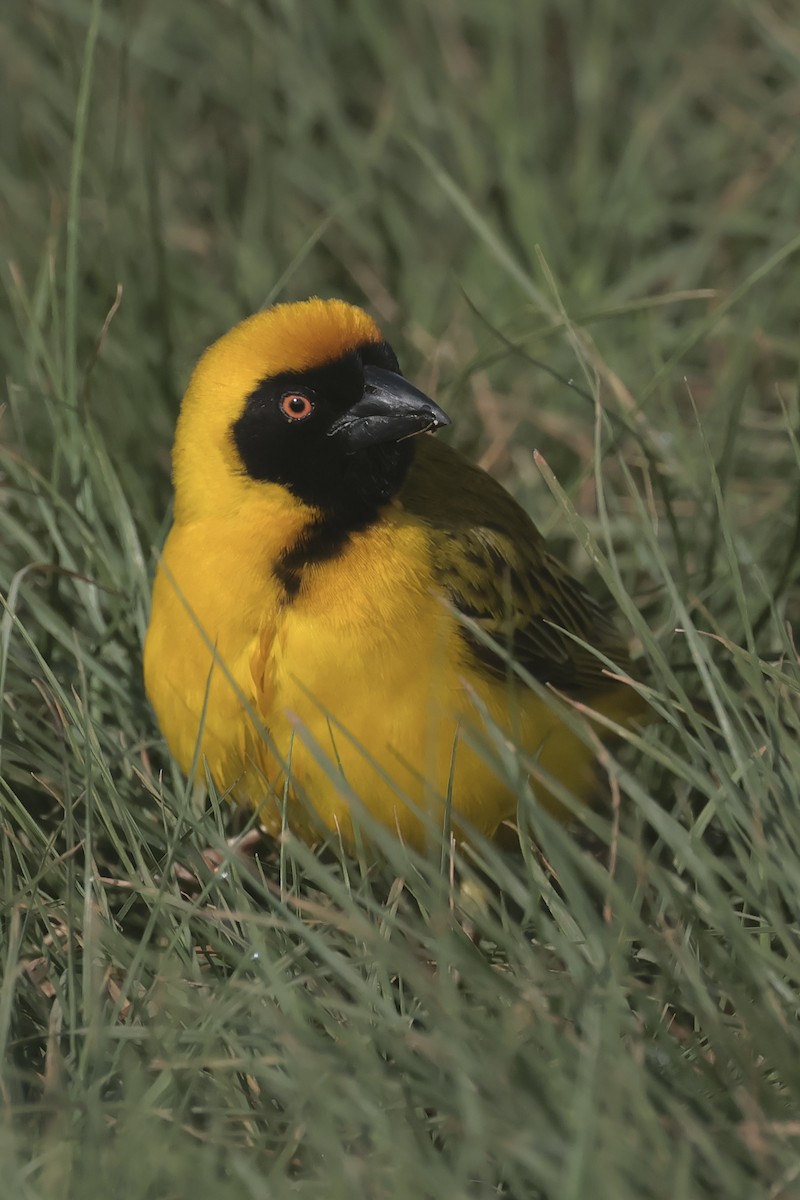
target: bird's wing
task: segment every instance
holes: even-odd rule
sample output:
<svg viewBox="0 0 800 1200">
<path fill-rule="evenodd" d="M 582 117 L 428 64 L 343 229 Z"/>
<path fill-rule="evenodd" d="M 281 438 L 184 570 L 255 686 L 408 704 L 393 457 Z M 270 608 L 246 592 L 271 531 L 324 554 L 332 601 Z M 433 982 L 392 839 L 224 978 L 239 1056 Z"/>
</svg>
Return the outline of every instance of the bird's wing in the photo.
<svg viewBox="0 0 800 1200">
<path fill-rule="evenodd" d="M 603 664 L 589 647 L 594 647 L 617 663 L 627 662 L 627 651 L 615 625 L 607 613 L 565 569 L 544 550 L 533 555 L 495 529 L 477 527 L 463 531 L 457 542 L 439 540 L 434 558 L 437 577 L 451 603 L 542 683 L 550 683 L 566 692 L 586 694 L 612 687 L 612 681 L 603 672 Z M 485 668 L 503 676 L 509 671 L 505 658 L 464 625 L 464 634 L 474 658 Z"/>
<path fill-rule="evenodd" d="M 433 438 L 422 438 L 411 475 L 401 495 L 403 506 L 416 514 L 430 526 L 432 568 L 439 585 L 454 607 L 497 643 L 538 680 L 573 694 L 592 694 L 617 685 L 603 671 L 603 664 L 590 646 L 621 666 L 627 666 L 628 651 L 612 617 L 548 551 L 544 540 L 525 512 L 494 479 Z M 465 624 L 464 637 L 474 660 L 484 669 L 503 676 L 508 673 L 507 661 Z"/>
</svg>

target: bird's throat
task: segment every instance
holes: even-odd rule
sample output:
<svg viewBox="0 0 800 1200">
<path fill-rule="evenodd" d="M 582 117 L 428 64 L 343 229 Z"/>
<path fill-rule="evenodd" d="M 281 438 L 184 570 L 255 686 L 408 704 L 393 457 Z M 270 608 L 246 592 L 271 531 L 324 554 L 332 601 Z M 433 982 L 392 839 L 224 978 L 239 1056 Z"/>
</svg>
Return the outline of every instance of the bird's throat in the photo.
<svg viewBox="0 0 800 1200">
<path fill-rule="evenodd" d="M 294 543 L 283 552 L 273 571 L 283 589 L 286 601 L 292 603 L 301 592 L 305 574 L 308 569 L 333 560 L 343 553 L 352 537 L 368 528 L 378 520 L 386 506 L 398 493 L 407 475 L 414 458 L 414 438 L 403 442 L 371 447 L 369 451 L 350 456 L 329 489 L 321 478 L 297 497 L 312 508 L 314 514 Z"/>
</svg>

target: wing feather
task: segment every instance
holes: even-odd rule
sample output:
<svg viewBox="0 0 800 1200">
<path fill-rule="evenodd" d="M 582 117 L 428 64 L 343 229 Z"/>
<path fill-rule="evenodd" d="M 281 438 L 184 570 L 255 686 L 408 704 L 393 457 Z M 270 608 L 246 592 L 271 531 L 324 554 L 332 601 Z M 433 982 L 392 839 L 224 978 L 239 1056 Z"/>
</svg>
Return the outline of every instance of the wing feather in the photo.
<svg viewBox="0 0 800 1200">
<path fill-rule="evenodd" d="M 603 664 L 588 647 L 593 647 L 623 667 L 628 663 L 628 651 L 611 615 L 547 550 L 546 543 L 526 513 L 494 479 L 436 439 L 425 437 L 420 442 L 414 466 L 400 496 L 403 507 L 427 522 L 430 528 L 432 568 L 438 583 L 455 608 L 514 657 L 535 678 L 570 693 L 587 695 L 618 686 L 603 673 Z M 465 625 L 464 638 L 474 662 L 494 675 L 506 676 L 507 661 Z M 570 634 L 588 644 L 581 646 Z"/>
</svg>

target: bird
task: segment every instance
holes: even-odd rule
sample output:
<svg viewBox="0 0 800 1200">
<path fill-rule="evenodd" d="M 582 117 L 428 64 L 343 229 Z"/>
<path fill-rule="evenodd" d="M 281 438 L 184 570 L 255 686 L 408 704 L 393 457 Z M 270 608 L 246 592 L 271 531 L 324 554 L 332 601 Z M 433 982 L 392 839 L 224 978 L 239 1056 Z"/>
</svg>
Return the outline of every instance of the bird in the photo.
<svg viewBox="0 0 800 1200">
<path fill-rule="evenodd" d="M 462 841 L 493 836 L 516 815 L 519 787 L 497 763 L 496 740 L 518 747 L 522 760 L 536 765 L 536 802 L 563 818 L 560 789 L 589 804 L 597 788 L 596 757 L 543 688 L 629 726 L 642 707 L 626 642 L 608 605 L 595 600 L 551 551 L 529 515 L 498 481 L 436 435 L 452 422 L 442 408 L 403 375 L 393 350 L 368 312 L 343 300 L 314 297 L 261 310 L 237 325 L 204 351 L 192 375 L 178 415 L 172 457 L 173 519 L 156 571 L 143 659 L 146 691 L 169 749 L 184 774 L 256 812 L 265 831 L 277 837 L 289 829 L 308 842 L 332 835 L 347 847 L 384 829 L 412 847 L 424 848 L 443 833 Z"/>
</svg>

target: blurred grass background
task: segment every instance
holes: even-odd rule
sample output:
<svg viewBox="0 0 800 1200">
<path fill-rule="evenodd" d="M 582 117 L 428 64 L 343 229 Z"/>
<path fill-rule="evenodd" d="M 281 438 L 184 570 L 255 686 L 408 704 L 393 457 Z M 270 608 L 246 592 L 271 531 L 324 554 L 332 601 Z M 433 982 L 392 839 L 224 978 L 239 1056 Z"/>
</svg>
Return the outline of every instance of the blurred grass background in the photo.
<svg viewBox="0 0 800 1200">
<path fill-rule="evenodd" d="M 661 6 L 587 0 L 305 5 L 282 0 L 18 1 L 0 14 L 0 222 L 5 384 L 0 485 L 2 920 L 0 1166 L 5 1194 L 23 1199 L 109 1195 L 121 1200 L 290 1197 L 737 1198 L 800 1196 L 800 944 L 800 675 L 792 628 L 800 611 L 798 425 L 800 15 L 790 3 L 677 0 Z M 634 629 L 663 721 L 605 767 L 621 809 L 588 817 L 589 833 L 553 827 L 521 785 L 520 816 L 539 849 L 508 856 L 488 847 L 460 869 L 488 872 L 496 893 L 470 942 L 455 913 L 450 861 L 426 862 L 387 842 L 378 865 L 313 854 L 290 841 L 263 860 L 259 879 L 242 881 L 236 863 L 203 875 L 199 850 L 224 844 L 233 818 L 214 800 L 198 815 L 167 757 L 142 692 L 140 661 L 153 561 L 169 517 L 169 440 L 190 365 L 209 341 L 266 301 L 338 294 L 375 313 L 410 376 L 433 390 L 456 419 L 453 437 L 504 481 L 581 571 L 583 541 Z M 520 774 L 514 749 L 498 745 L 498 770 Z M 201 872 L 199 892 L 178 881 L 175 866 Z"/>
</svg>

